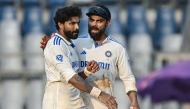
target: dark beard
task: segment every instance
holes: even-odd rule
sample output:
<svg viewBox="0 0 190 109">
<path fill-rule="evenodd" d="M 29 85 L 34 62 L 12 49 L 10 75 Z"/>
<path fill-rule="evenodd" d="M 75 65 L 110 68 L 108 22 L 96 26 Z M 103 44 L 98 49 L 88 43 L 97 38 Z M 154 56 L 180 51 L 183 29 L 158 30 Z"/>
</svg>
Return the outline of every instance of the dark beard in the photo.
<svg viewBox="0 0 190 109">
<path fill-rule="evenodd" d="M 74 31 L 70 31 L 64 30 L 64 34 L 70 39 L 77 39 L 78 37 L 79 30 Z M 75 34 L 74 35 L 74 33 L 75 33 Z M 76 33 L 77 33 L 77 34 L 76 35 Z"/>
<path fill-rule="evenodd" d="M 100 30 L 96 27 L 90 27 L 89 25 L 88 29 L 89 27 L 88 32 L 93 40 L 95 41 L 100 39 L 102 35 L 103 33 L 104 35 L 105 29 L 105 28 Z M 96 29 L 100 31 L 97 33 L 91 33 L 92 28 L 93 29 Z"/>
</svg>

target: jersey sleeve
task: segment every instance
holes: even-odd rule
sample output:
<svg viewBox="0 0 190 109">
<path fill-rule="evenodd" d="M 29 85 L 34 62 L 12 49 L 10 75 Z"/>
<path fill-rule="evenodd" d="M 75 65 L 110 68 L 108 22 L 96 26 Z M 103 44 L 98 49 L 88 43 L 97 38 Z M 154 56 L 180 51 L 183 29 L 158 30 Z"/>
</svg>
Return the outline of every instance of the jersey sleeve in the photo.
<svg viewBox="0 0 190 109">
<path fill-rule="evenodd" d="M 67 83 L 76 73 L 73 69 L 69 60 L 69 58 L 66 52 L 66 49 L 68 49 L 60 46 L 53 46 L 49 51 L 51 59 L 52 59 L 52 62 L 58 72 L 60 72 L 60 73 L 65 79 Z"/>
<path fill-rule="evenodd" d="M 118 56 L 119 56 L 118 60 L 118 64 L 119 76 L 122 81 L 123 81 L 125 88 L 126 93 L 129 93 L 127 92 L 134 90 L 132 91 L 137 91 L 135 79 L 133 74 L 132 73 L 130 66 L 130 62 L 128 57 L 127 52 L 125 49 L 126 48 L 122 48 L 119 52 Z"/>
</svg>

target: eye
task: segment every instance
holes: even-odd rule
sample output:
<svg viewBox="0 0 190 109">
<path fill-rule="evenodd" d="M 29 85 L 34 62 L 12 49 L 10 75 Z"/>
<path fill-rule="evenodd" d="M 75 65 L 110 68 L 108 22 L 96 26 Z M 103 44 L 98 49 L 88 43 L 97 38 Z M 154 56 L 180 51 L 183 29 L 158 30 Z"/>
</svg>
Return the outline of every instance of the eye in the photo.
<svg viewBox="0 0 190 109">
<path fill-rule="evenodd" d="M 91 22 L 94 20 L 90 19 L 88 20 Z"/>
<path fill-rule="evenodd" d="M 99 20 L 98 23 L 101 23 L 103 21 Z"/>
</svg>

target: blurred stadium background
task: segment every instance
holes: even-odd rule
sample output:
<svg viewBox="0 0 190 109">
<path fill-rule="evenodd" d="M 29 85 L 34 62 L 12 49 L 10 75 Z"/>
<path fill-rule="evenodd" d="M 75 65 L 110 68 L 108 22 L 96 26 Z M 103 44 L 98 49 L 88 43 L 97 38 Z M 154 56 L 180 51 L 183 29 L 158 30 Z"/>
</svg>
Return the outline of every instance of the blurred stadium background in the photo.
<svg viewBox="0 0 190 109">
<path fill-rule="evenodd" d="M 87 18 L 85 14 L 90 6 L 98 3 L 106 5 L 110 9 L 112 16 L 111 20 L 112 22 L 111 26 L 107 30 L 110 35 L 127 47 L 127 49 L 131 62 L 132 70 L 137 80 L 137 81 L 147 75 L 153 70 L 160 69 L 167 65 L 177 62 L 181 60 L 186 60 L 190 59 L 190 33 L 189 29 L 190 23 L 190 10 L 188 0 L 0 0 L 0 109 L 41 109 L 43 95 L 45 83 L 46 82 L 45 77 L 43 57 L 43 52 L 40 48 L 40 44 L 41 38 L 44 34 L 51 35 L 51 33 L 56 32 L 53 19 L 56 8 L 68 5 L 77 5 L 81 7 L 83 12 L 83 17 L 81 20 L 80 34 L 87 33 Z M 181 103 L 175 100 L 158 103 L 152 103 L 150 96 L 143 98 L 139 97 L 139 102 L 141 109 L 190 109 L 190 101 L 186 103 Z M 119 109 L 128 109 L 130 101 L 125 94 L 123 85 L 119 78 L 116 78 L 115 89 L 116 98 L 119 103 Z"/>
</svg>

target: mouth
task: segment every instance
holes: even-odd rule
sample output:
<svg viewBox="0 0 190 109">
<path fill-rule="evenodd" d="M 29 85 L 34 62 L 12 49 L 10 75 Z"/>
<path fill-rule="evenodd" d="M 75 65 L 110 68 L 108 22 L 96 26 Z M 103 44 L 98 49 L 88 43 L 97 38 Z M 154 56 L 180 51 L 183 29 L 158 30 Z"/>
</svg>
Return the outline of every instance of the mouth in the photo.
<svg viewBox="0 0 190 109">
<path fill-rule="evenodd" d="M 98 31 L 98 29 L 91 29 L 92 34 L 93 33 L 97 33 Z"/>
<path fill-rule="evenodd" d="M 73 34 L 78 34 L 78 32 L 74 32 Z"/>
<path fill-rule="evenodd" d="M 80 32 L 76 31 L 74 32 L 72 33 L 74 34 L 78 34 Z"/>
</svg>

